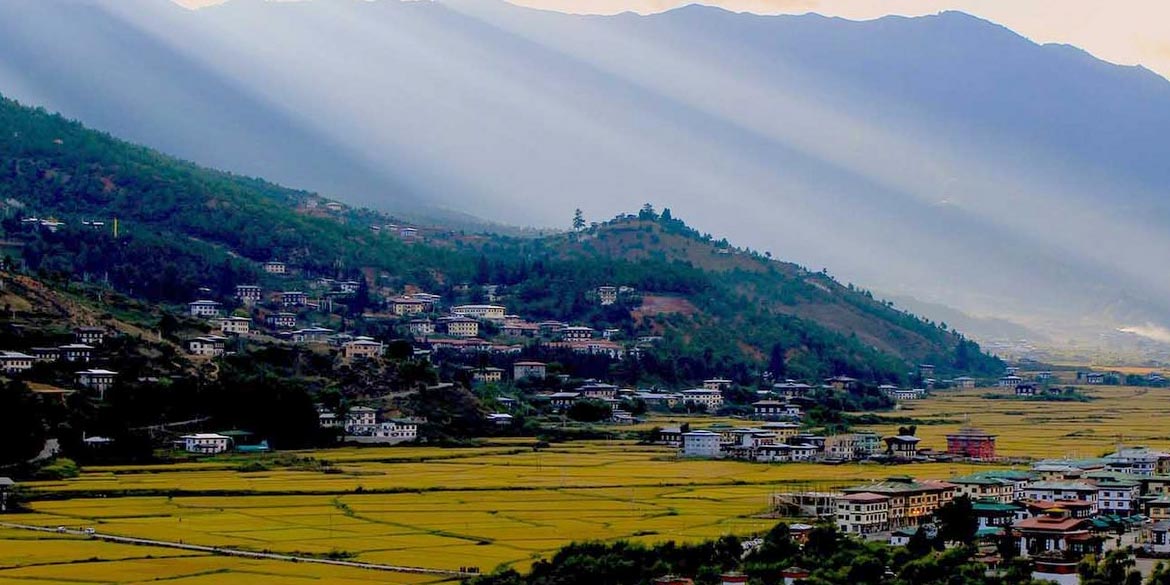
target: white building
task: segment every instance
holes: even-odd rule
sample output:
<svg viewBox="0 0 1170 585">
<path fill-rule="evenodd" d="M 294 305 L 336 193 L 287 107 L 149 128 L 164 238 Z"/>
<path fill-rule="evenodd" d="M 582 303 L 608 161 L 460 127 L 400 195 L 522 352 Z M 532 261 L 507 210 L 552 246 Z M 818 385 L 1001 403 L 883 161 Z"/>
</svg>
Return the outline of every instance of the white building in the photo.
<svg viewBox="0 0 1170 585">
<path fill-rule="evenodd" d="M 513 364 L 513 378 L 516 380 L 527 378 L 541 379 L 545 378 L 547 371 L 546 363 L 533 361 L 518 361 Z"/>
<path fill-rule="evenodd" d="M 65 345 L 58 347 L 61 360 L 69 362 L 88 362 L 92 357 L 94 347 L 84 344 L 75 343 Z"/>
<path fill-rule="evenodd" d="M 379 443 L 393 444 L 405 442 L 410 442 L 416 440 L 418 435 L 418 424 L 410 421 L 400 420 L 389 420 L 377 424 L 369 436 L 374 439 Z"/>
<path fill-rule="evenodd" d="M 266 273 L 282 275 L 287 273 L 287 266 L 283 262 L 269 261 L 264 264 L 263 268 Z"/>
<path fill-rule="evenodd" d="M 1102 514 L 1115 514 L 1121 516 L 1129 516 L 1137 513 L 1139 508 L 1140 482 L 1123 480 L 1100 480 L 1095 482 L 1097 489 L 1097 498 L 1098 508 Z"/>
<path fill-rule="evenodd" d="M 188 340 L 187 344 L 188 352 L 194 355 L 206 357 L 215 357 L 222 356 L 225 352 L 225 346 L 226 338 L 219 336 L 204 336 Z"/>
<path fill-rule="evenodd" d="M 262 297 L 262 290 L 260 286 L 256 285 L 236 285 L 236 298 L 245 304 L 250 305 L 260 301 Z"/>
<path fill-rule="evenodd" d="M 1141 476 L 1148 476 L 1170 471 L 1167 467 L 1170 463 L 1170 454 L 1139 446 L 1120 449 L 1114 453 L 1105 456 L 1107 470 L 1126 473 Z"/>
<path fill-rule="evenodd" d="M 229 437 L 223 435 L 212 433 L 200 433 L 183 436 L 184 446 L 185 450 L 190 453 L 207 454 L 216 454 L 226 452 L 229 448 L 231 441 Z"/>
<path fill-rule="evenodd" d="M 0 351 L 0 372 L 7 374 L 13 374 L 25 371 L 31 369 L 36 359 L 34 356 L 18 352 L 4 351 Z"/>
<path fill-rule="evenodd" d="M 215 325 L 219 328 L 220 332 L 224 334 L 244 335 L 250 332 L 251 319 L 244 317 L 232 316 L 230 317 L 222 317 L 214 320 Z"/>
<path fill-rule="evenodd" d="M 699 430 L 682 433 L 682 456 L 687 457 L 716 458 L 721 456 L 721 434 L 710 431 Z"/>
<path fill-rule="evenodd" d="M 497 305 L 459 305 L 451 308 L 451 314 L 476 319 L 482 319 L 496 321 L 504 321 L 506 312 L 506 307 Z"/>
<path fill-rule="evenodd" d="M 220 303 L 209 300 L 199 300 L 188 303 L 190 316 L 207 318 L 214 317 L 220 315 Z"/>
<path fill-rule="evenodd" d="M 686 390 L 681 392 L 686 402 L 691 402 L 705 405 L 708 412 L 713 412 L 723 406 L 723 397 L 721 391 L 702 388 Z"/>
<path fill-rule="evenodd" d="M 1056 502 L 1074 500 L 1086 501 L 1092 504 L 1091 513 L 1098 514 L 1097 487 L 1088 483 L 1080 482 L 1037 481 L 1029 484 L 1024 490 L 1026 499 L 1050 502 Z"/>
<path fill-rule="evenodd" d="M 345 430 L 347 434 L 356 435 L 368 434 L 373 431 L 377 424 L 377 412 L 374 408 L 360 406 L 349 409 L 348 416 L 345 426 Z"/>
<path fill-rule="evenodd" d="M 869 493 L 855 493 L 836 498 L 836 523 L 839 530 L 846 534 L 863 535 L 883 531 L 888 525 L 888 519 L 890 508 L 890 498 L 884 495 Z"/>
<path fill-rule="evenodd" d="M 104 393 L 113 386 L 117 373 L 112 371 L 101 369 L 90 369 L 77 372 L 76 377 L 77 382 L 80 386 L 94 390 L 99 393 L 99 398 L 104 399 Z"/>
</svg>

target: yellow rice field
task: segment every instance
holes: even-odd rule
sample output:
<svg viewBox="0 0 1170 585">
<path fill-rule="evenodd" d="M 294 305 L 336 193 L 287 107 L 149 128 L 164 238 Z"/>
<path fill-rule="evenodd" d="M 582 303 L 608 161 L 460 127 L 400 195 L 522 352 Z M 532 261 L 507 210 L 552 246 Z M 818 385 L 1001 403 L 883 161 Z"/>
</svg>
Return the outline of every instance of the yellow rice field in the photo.
<svg viewBox="0 0 1170 585">
<path fill-rule="evenodd" d="M 906 404 L 896 415 L 928 420 L 942 419 L 964 421 L 998 435 L 997 448 L 1002 455 L 1040 457 L 1094 457 L 1112 451 L 1120 440 L 1128 444 L 1170 449 L 1170 428 L 1166 423 L 1166 413 L 1170 412 L 1170 389 L 1098 386 L 1079 388 L 1083 393 L 1096 399 L 1089 402 L 1043 402 L 1008 400 L 990 400 L 982 397 L 988 393 L 1007 394 L 1013 390 L 994 388 L 939 392 L 930 399 Z M 958 429 L 961 424 L 919 426 L 918 433 L 926 447 L 945 449 L 945 435 Z M 893 426 L 882 429 L 888 432 Z"/>
<path fill-rule="evenodd" d="M 776 521 L 765 517 L 772 494 L 789 489 L 824 489 L 897 475 L 943 479 L 985 468 L 970 464 L 875 465 L 757 464 L 734 461 L 679 460 L 671 448 L 602 441 L 560 444 L 536 451 L 526 439 L 479 448 L 355 448 L 299 453 L 332 463 L 326 470 L 273 469 L 254 473 L 235 470 L 242 459 L 229 457 L 170 465 L 88 468 L 76 479 L 28 484 L 31 489 L 64 498 L 31 503 L 33 512 L 6 520 L 45 526 L 95 527 L 99 532 L 169 541 L 311 555 L 345 552 L 358 561 L 446 569 L 476 566 L 486 571 L 503 564 L 522 568 L 573 540 L 695 541 L 725 534 L 747 535 L 767 530 Z M 889 414 L 945 424 L 919 424 L 924 446 L 942 450 L 945 434 L 968 422 L 999 435 L 1000 453 L 1011 456 L 1096 456 L 1112 448 L 1122 433 L 1126 441 L 1170 449 L 1170 435 L 1160 423 L 1170 406 L 1170 391 L 1129 388 L 1092 388 L 1084 391 L 1098 399 L 1084 404 L 984 399 L 992 389 L 944 392 Z M 436 581 L 431 577 L 198 555 L 176 550 L 109 544 L 47 534 L 2 530 L 0 534 L 0 584 L 38 582 L 135 583 L 159 577 L 184 583 L 235 583 L 247 579 L 273 583 L 316 581 L 355 583 L 373 581 L 409 585 Z M 663 416 L 646 424 L 667 426 L 681 421 Z M 899 426 L 891 423 L 874 428 L 886 435 Z M 124 498 L 125 490 L 141 490 L 138 496 Z"/>
</svg>

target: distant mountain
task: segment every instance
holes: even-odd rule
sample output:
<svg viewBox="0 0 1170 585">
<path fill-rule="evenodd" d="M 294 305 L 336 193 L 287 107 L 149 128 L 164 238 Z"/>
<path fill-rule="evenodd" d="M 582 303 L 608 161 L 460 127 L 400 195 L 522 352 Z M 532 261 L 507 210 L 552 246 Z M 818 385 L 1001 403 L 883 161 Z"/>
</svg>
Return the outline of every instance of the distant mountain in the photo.
<svg viewBox="0 0 1170 585">
<path fill-rule="evenodd" d="M 735 234 L 738 242 L 816 267 L 831 266 L 842 279 L 978 314 L 993 314 L 1051 336 L 1089 338 L 1127 326 L 1150 332 L 1170 326 L 1170 283 L 1158 268 L 1170 262 L 1170 203 L 1164 195 L 1170 180 L 1170 82 L 1144 69 L 1106 64 L 1071 46 L 1038 45 L 997 25 L 959 13 L 858 22 L 814 16 L 766 17 L 692 6 L 657 15 L 577 16 L 523 9 L 492 0 L 263 2 L 242 0 L 191 13 L 163 0 L 10 0 L 0 5 L 0 91 L 197 162 L 301 186 L 349 201 L 403 212 L 445 207 L 511 225 L 565 225 L 577 206 L 593 219 L 649 201 L 700 221 L 703 231 Z"/>
<path fill-rule="evenodd" d="M 754 381 L 766 369 L 806 379 L 845 374 L 871 381 L 907 381 L 915 363 L 935 363 L 941 376 L 963 371 L 995 376 L 1004 365 L 958 334 L 873 299 L 868 292 L 838 283 L 826 275 L 770 259 L 697 232 L 664 211 L 625 216 L 576 232 L 522 238 L 427 228 L 422 242 L 405 242 L 385 228 L 391 218 L 338 204 L 315 194 L 200 167 L 113 138 L 58 116 L 0 99 L 0 239 L 25 269 L 56 283 L 83 280 L 104 283 L 139 299 L 173 307 L 201 297 L 229 301 L 237 285 L 268 281 L 269 288 L 309 283 L 320 277 L 363 280 L 386 296 L 417 286 L 453 301 L 477 300 L 483 285 L 493 284 L 509 310 L 531 319 L 555 319 L 615 330 L 628 341 L 645 335 L 663 338 L 642 363 L 670 383 L 691 383 L 718 374 Z M 633 291 L 612 307 L 599 307 L 595 291 L 601 285 L 628 286 Z M 298 276 L 291 281 L 265 275 L 259 265 L 274 258 L 287 262 Z M 350 306 L 347 319 L 362 319 L 365 307 Z M 50 218 L 64 223 L 52 230 L 40 223 Z"/>
</svg>

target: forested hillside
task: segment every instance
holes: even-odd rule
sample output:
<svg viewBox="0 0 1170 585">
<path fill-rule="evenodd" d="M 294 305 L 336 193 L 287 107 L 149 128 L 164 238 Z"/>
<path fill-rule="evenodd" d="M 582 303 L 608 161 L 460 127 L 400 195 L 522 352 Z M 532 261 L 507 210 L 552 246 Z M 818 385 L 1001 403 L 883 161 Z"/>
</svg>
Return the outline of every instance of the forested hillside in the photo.
<svg viewBox="0 0 1170 585">
<path fill-rule="evenodd" d="M 408 287 L 437 293 L 452 300 L 483 300 L 463 284 L 497 285 L 509 312 L 621 330 L 626 337 L 662 336 L 661 342 L 640 361 L 654 380 L 679 385 L 719 374 L 749 381 L 767 371 L 776 377 L 813 378 L 843 373 L 875 382 L 906 380 L 912 365 L 925 361 L 937 365 L 940 373 L 996 373 L 1003 366 L 956 333 L 896 309 L 851 286 L 842 286 L 827 275 L 773 260 L 701 234 L 669 215 L 651 209 L 559 235 L 535 238 L 463 233 L 439 227 L 426 230 L 426 237 L 413 243 L 370 228 L 395 221 L 372 212 L 347 208 L 313 194 L 203 168 L 113 138 L 47 112 L 0 99 L 0 213 L 7 256 L 18 256 L 24 268 L 49 279 L 104 281 L 115 289 L 149 301 L 179 304 L 204 296 L 227 297 L 236 285 L 264 279 L 259 263 L 277 258 L 305 277 L 359 278 L 378 290 L 401 291 Z M 600 306 L 590 297 L 601 285 L 626 286 L 633 292 L 614 305 Z M 42 229 L 22 219 L 51 216 L 65 223 L 57 230 Z M 99 229 L 85 221 L 105 222 Z"/>
</svg>

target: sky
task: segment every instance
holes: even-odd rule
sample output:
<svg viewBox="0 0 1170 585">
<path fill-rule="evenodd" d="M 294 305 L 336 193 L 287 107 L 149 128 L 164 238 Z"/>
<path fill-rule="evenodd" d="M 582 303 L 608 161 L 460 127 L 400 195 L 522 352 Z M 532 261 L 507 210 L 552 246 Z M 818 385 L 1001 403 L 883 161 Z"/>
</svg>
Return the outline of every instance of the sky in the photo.
<svg viewBox="0 0 1170 585">
<path fill-rule="evenodd" d="M 801 14 L 810 12 L 859 20 L 870 19 L 892 14 L 910 16 L 930 14 L 945 10 L 960 10 L 1003 25 L 1037 42 L 1070 44 L 1079 47 L 1104 60 L 1121 65 L 1141 65 L 1170 79 L 1170 3 L 1165 0 L 961 0 L 708 0 L 701 3 L 733 10 L 763 14 Z M 511 0 L 514 4 L 581 14 L 611 14 L 627 11 L 654 13 L 696 2 L 692 0 Z M 191 9 L 222 3 L 226 0 L 173 0 Z"/>
</svg>

